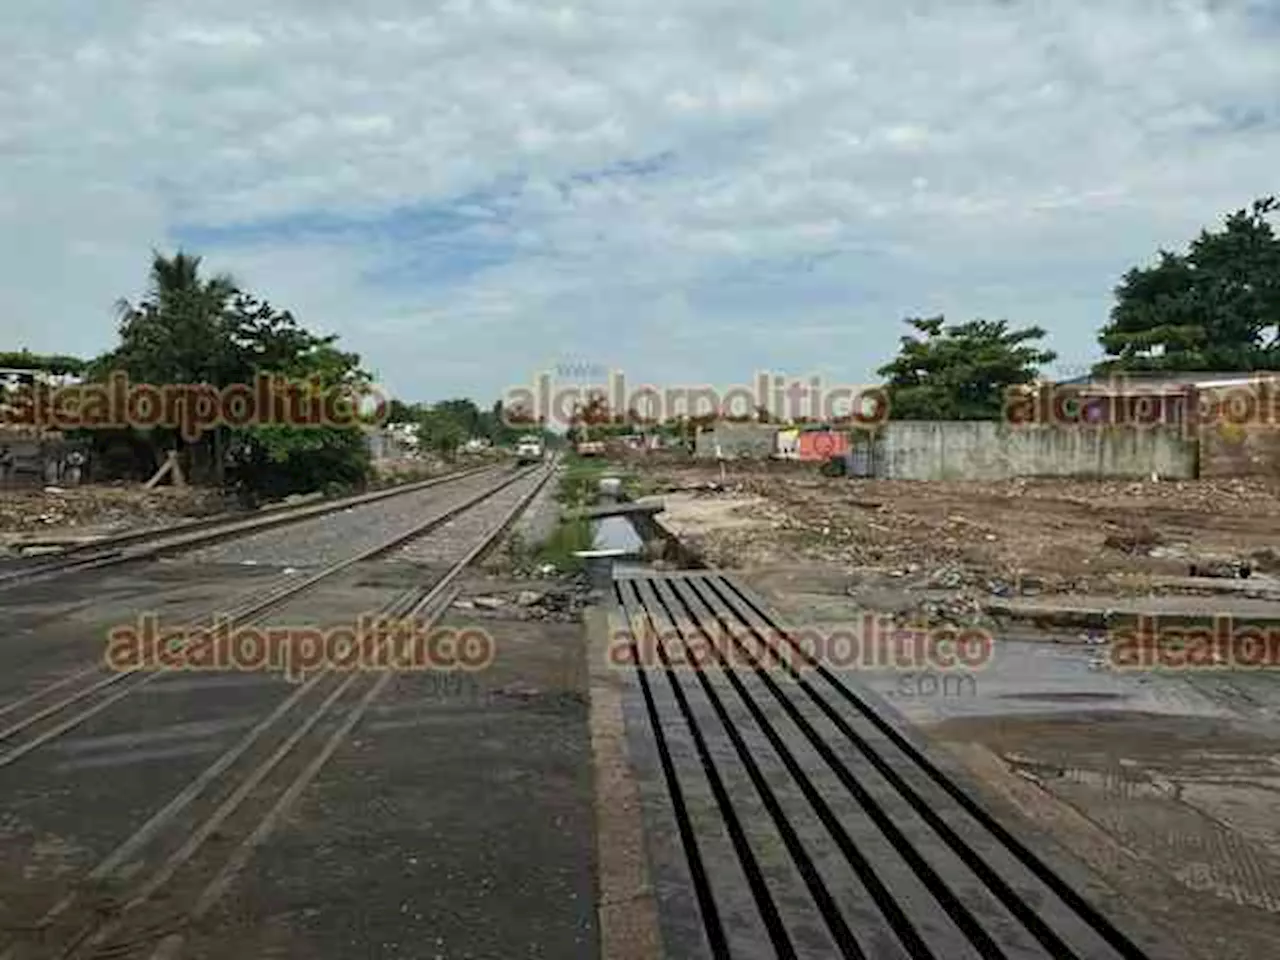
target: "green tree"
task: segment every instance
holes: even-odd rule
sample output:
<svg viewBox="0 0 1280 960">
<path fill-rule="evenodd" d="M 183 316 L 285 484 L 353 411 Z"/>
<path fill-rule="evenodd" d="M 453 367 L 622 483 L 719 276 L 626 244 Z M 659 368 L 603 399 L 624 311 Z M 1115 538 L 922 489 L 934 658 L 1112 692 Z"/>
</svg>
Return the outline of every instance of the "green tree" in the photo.
<svg viewBox="0 0 1280 960">
<path fill-rule="evenodd" d="M 220 387 L 234 381 L 238 372 L 231 329 L 226 314 L 237 291 L 232 277 L 222 274 L 206 279 L 200 275 L 201 258 L 179 250 L 172 258 L 153 251 L 147 291 L 141 301 L 118 300 L 119 346 L 91 362 L 85 374 L 91 379 L 103 380 L 116 371 L 125 372 L 135 384 L 210 383 Z M 174 431 L 164 427 L 142 432 L 131 429 L 92 432 L 94 447 L 123 445 L 135 448 L 150 446 L 154 463 L 162 449 L 183 449 L 182 438 Z M 198 480 L 211 473 L 216 480 L 222 480 L 220 450 L 225 434 L 215 431 L 192 446 L 188 471 Z"/>
<path fill-rule="evenodd" d="M 370 451 L 360 428 L 323 425 L 260 424 L 230 430 L 230 443 L 236 452 L 237 482 L 251 496 L 282 496 L 321 489 L 334 490 L 360 486 L 367 478 L 371 465 Z M 302 381 L 315 388 L 317 400 L 325 392 L 367 384 L 372 378 L 361 366 L 359 355 L 337 349 L 334 337 L 315 337 L 298 329 L 290 316 L 286 322 L 268 308 L 266 313 L 253 309 L 256 338 L 252 340 L 262 362 L 272 362 L 274 366 L 260 371 L 276 374 L 294 382 Z"/>
<path fill-rule="evenodd" d="M 445 404 L 438 404 L 421 412 L 418 422 L 420 441 L 423 447 L 434 452 L 447 461 L 453 460 L 459 447 L 469 438 L 470 434 L 458 417 L 458 407 Z"/>
<path fill-rule="evenodd" d="M 232 277 L 222 274 L 206 280 L 200 276 L 201 258 L 180 251 L 172 257 L 153 252 L 148 293 L 136 304 L 122 298 L 118 303 L 120 345 L 115 350 L 94 362 L 92 372 L 103 374 L 122 369 L 136 380 L 153 383 L 211 383 L 222 386 L 237 374 L 233 334 L 227 322 L 226 311 L 237 291 Z"/>
<path fill-rule="evenodd" d="M 44 355 L 32 353 L 25 349 L 18 351 L 0 351 L 0 367 L 17 370 L 43 371 L 55 375 L 69 374 L 75 376 L 83 374 L 88 367 L 88 362 L 80 358 L 63 355 Z"/>
<path fill-rule="evenodd" d="M 914 420 L 979 420 L 999 418 L 1004 407 L 1006 387 L 1033 381 L 1039 365 L 1056 360 L 1056 354 L 1035 344 L 1046 335 L 1042 327 L 1010 328 L 1007 321 L 974 320 L 963 324 L 947 325 L 943 316 L 928 318 L 909 318 L 906 322 L 917 334 L 902 336 L 898 357 L 876 371 L 885 378 L 892 418 Z"/>
<path fill-rule="evenodd" d="M 1280 206 L 1275 197 L 1264 198 L 1225 217 L 1222 230 L 1201 232 L 1184 255 L 1161 249 L 1156 265 L 1129 270 L 1115 290 L 1116 301 L 1107 324 L 1098 338 L 1108 357 L 1095 368 L 1098 373 L 1132 370 L 1201 370 L 1246 371 L 1269 368 L 1276 362 L 1280 315 L 1280 240 L 1268 219 Z"/>
<path fill-rule="evenodd" d="M 244 290 L 228 275 L 201 276 L 201 258 L 179 250 L 173 257 L 153 253 L 148 290 L 139 302 L 119 301 L 119 345 L 90 365 L 89 375 L 101 379 L 118 370 L 127 373 L 132 381 L 156 384 L 208 384 L 220 389 L 237 383 L 252 384 L 258 374 L 312 382 L 320 391 L 370 382 L 358 355 L 338 350 L 335 336 L 320 337 L 303 328 L 293 315 Z M 232 460 L 238 487 L 252 495 L 303 492 L 328 486 L 359 484 L 367 473 L 369 455 L 360 429 L 269 423 L 237 428 L 219 425 L 191 445 L 189 471 L 195 479 L 225 480 L 224 467 Z M 141 438 L 155 450 L 182 446 L 181 436 L 167 428 L 155 428 Z M 98 444 L 121 440 L 96 430 Z M 136 431 L 123 431 L 129 443 L 140 440 Z"/>
<path fill-rule="evenodd" d="M 418 422 L 422 412 L 422 407 L 418 404 L 407 404 L 394 398 L 389 401 L 386 422 L 398 424 L 409 424 Z"/>
<path fill-rule="evenodd" d="M 464 440 L 485 435 L 482 426 L 482 415 L 476 404 L 472 400 L 464 398 L 456 398 L 443 401 L 435 405 L 433 409 L 440 416 L 452 421 L 457 431 L 461 433 Z"/>
</svg>

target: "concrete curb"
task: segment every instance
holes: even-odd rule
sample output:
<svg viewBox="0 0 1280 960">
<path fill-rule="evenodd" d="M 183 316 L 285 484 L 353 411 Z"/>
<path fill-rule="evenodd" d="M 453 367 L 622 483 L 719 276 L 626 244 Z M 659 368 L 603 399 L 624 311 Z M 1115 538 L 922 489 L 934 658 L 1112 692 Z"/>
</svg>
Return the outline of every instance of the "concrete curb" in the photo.
<svg viewBox="0 0 1280 960">
<path fill-rule="evenodd" d="M 1280 626 L 1280 603 L 1259 601 L 1257 605 L 1247 607 L 1239 603 L 1217 604 L 1213 597 L 1179 598 L 1200 601 L 1198 609 L 1182 609 L 1160 602 L 1169 598 L 1153 597 L 1147 602 L 1130 598 L 1116 598 L 1115 606 L 1096 606 L 1063 604 L 1059 606 L 988 600 L 983 606 L 983 612 L 1000 623 L 1028 624 L 1040 628 L 1055 628 L 1104 630 L 1136 622 L 1139 617 L 1150 617 L 1166 625 L 1206 626 L 1218 618 L 1229 618 L 1236 626 Z"/>
<path fill-rule="evenodd" d="M 607 609 L 598 605 L 585 611 L 590 707 L 589 723 L 595 768 L 598 888 L 598 916 L 601 960 L 661 960 L 663 953 L 656 900 L 649 872 L 640 794 L 629 759 L 622 703 L 625 678 L 610 667 L 607 655 L 610 633 L 610 619 Z"/>
</svg>

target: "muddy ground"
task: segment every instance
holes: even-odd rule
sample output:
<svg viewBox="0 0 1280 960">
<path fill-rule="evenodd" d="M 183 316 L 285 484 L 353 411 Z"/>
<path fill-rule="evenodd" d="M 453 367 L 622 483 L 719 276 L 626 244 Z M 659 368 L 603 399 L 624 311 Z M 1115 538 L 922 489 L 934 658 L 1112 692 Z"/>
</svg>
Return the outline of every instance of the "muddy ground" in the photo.
<svg viewBox="0 0 1280 960">
<path fill-rule="evenodd" d="M 1280 935 L 1280 827 L 1274 816 L 1280 784 L 1280 678 L 1273 669 L 1118 673 L 1099 661 L 1100 637 L 1069 628 L 982 618 L 987 599 L 1039 595 L 1043 599 L 1147 597 L 1178 592 L 1204 596 L 1206 613 L 1224 602 L 1178 581 L 1192 572 L 1238 577 L 1243 568 L 1260 588 L 1268 583 L 1280 535 L 1275 487 L 1264 481 L 1138 482 L 1009 481 L 998 483 L 914 483 L 824 478 L 814 472 L 729 464 L 723 476 L 717 467 L 638 467 L 646 488 L 666 501 L 662 519 L 715 565 L 733 569 L 778 612 L 783 622 L 832 630 L 856 627 L 864 613 L 982 622 L 992 639 L 991 656 L 979 669 L 962 675 L 929 670 L 850 670 L 849 679 L 870 686 L 974 774 L 974 788 L 995 801 L 1016 806 L 1042 837 L 1081 858 L 1118 896 L 1165 928 L 1190 956 L 1213 960 L 1270 956 Z"/>
</svg>

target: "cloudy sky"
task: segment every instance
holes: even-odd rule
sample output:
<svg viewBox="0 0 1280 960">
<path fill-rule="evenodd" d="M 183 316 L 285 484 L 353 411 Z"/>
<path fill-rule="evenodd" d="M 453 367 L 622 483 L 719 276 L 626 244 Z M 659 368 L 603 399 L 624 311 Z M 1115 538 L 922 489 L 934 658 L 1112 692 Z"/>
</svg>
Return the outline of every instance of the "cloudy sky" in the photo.
<svg viewBox="0 0 1280 960">
<path fill-rule="evenodd" d="M 1280 184 L 1280 5 L 1274 0 L 624 0 L 219 0 L 4 0 L 0 34 L 0 292 L 5 346 L 90 355 L 114 341 L 113 301 L 142 291 L 150 249 L 188 248 L 317 329 L 340 334 L 398 395 L 427 401 L 461 393 L 489 399 L 560 363 L 622 368 L 630 380 L 667 384 L 748 382 L 757 369 L 860 383 L 893 354 L 905 315 L 984 316 L 1046 326 L 1063 370 L 1089 361 L 1118 275 Z"/>
</svg>

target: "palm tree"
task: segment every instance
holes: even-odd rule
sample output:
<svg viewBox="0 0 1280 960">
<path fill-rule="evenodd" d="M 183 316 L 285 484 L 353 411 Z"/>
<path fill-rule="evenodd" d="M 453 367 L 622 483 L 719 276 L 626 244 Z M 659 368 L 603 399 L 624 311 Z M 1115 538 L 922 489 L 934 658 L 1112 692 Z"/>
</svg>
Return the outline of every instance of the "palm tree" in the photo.
<svg viewBox="0 0 1280 960">
<path fill-rule="evenodd" d="M 238 291 L 234 280 L 224 273 L 205 281 L 199 274 L 201 258 L 179 250 L 172 258 L 155 251 L 151 268 L 151 281 L 147 296 L 136 305 L 123 298 L 116 305 L 121 324 L 121 345 L 112 359 L 132 376 L 155 382 L 212 382 L 223 386 L 231 358 L 226 356 L 225 315 L 228 304 Z"/>
<path fill-rule="evenodd" d="M 96 365 L 101 375 L 123 370 L 134 382 L 183 384 L 208 383 L 221 387 L 244 377 L 228 319 L 228 308 L 239 291 L 232 277 L 223 273 L 206 280 L 200 276 L 201 258 L 180 250 L 170 258 L 154 251 L 147 294 L 137 305 L 123 298 L 116 304 L 120 325 L 120 346 Z M 222 481 L 221 428 L 213 429 L 211 459 L 216 477 Z"/>
</svg>

